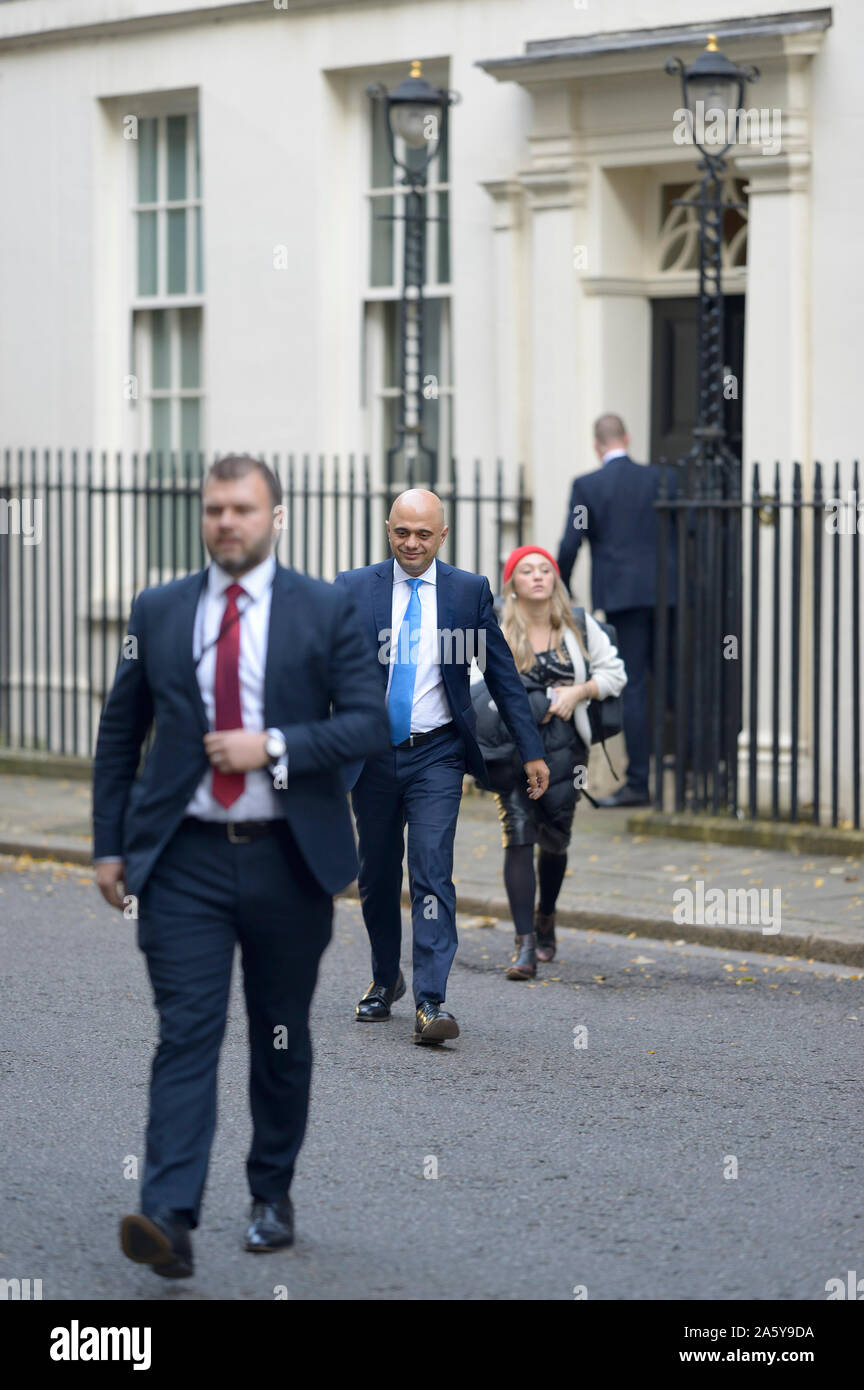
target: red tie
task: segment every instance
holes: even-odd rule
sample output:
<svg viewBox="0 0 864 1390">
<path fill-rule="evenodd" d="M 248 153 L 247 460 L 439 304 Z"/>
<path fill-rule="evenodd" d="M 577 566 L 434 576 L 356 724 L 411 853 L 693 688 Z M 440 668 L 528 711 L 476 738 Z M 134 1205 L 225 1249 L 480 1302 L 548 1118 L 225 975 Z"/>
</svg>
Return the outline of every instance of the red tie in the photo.
<svg viewBox="0 0 864 1390">
<path fill-rule="evenodd" d="M 238 583 L 233 583 L 226 589 L 226 605 L 221 623 L 217 651 L 214 687 L 215 717 L 214 730 L 236 729 L 242 727 L 242 715 L 239 676 L 240 627 L 237 598 L 246 591 Z M 215 799 L 226 808 L 232 805 L 245 790 L 245 773 L 228 773 L 214 768 L 212 789 Z"/>
</svg>

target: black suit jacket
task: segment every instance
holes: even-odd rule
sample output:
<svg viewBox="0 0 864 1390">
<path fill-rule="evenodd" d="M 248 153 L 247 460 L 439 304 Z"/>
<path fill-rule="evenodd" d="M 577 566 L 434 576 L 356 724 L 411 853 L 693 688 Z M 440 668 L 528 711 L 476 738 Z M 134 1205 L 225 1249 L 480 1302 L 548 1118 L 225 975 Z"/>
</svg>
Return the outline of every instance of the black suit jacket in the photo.
<svg viewBox="0 0 864 1390">
<path fill-rule="evenodd" d="M 354 602 L 345 591 L 277 564 L 271 601 L 264 692 L 265 728 L 278 727 L 286 739 L 287 784 L 273 793 L 310 870 L 325 891 L 336 894 L 357 876 L 356 848 L 340 768 L 349 758 L 382 751 L 389 746 L 389 729 L 380 684 L 370 666 Z M 184 817 L 186 805 L 210 765 L 201 740 L 209 728 L 193 660 L 193 628 L 197 604 L 206 579 L 207 570 L 139 593 L 133 604 L 127 633 L 136 638 L 137 656 L 121 658 L 101 719 L 94 761 L 93 793 L 94 857 L 122 856 L 128 892 L 139 896 L 158 857 Z M 154 719 L 157 733 L 142 772 L 136 777 L 142 744 Z M 338 709 L 331 718 L 331 701 Z"/>
<path fill-rule="evenodd" d="M 488 686 L 524 762 L 544 757 L 543 746 L 519 675 L 494 611 L 490 587 L 486 577 L 461 570 L 438 560 L 436 580 L 438 620 L 443 685 L 452 716 L 464 743 L 468 769 L 485 788 L 489 786 L 487 770 L 475 734 L 476 720 L 469 689 L 472 656 L 477 658 Z M 336 575 L 336 586 L 350 591 L 357 601 L 368 668 L 373 672 L 382 697 L 386 694 L 389 665 L 389 646 L 384 646 L 390 635 L 394 563 L 393 559 Z M 346 785 L 352 786 L 361 772 L 364 759 L 360 758 L 346 773 Z M 485 661 L 480 657 L 481 645 L 485 650 Z"/>
<path fill-rule="evenodd" d="M 567 525 L 559 550 L 558 562 L 564 584 L 569 589 L 573 566 L 583 539 L 590 541 L 592 568 L 592 607 L 611 613 L 625 609 L 654 606 L 656 598 L 657 536 L 657 513 L 654 505 L 660 486 L 660 468 L 650 465 L 640 465 L 624 455 L 609 461 L 605 466 L 577 477 L 572 486 Z M 673 522 L 670 517 L 670 542 L 668 596 L 670 604 L 676 600 L 677 556 Z M 670 468 L 667 495 L 674 496 L 676 479 Z"/>
</svg>

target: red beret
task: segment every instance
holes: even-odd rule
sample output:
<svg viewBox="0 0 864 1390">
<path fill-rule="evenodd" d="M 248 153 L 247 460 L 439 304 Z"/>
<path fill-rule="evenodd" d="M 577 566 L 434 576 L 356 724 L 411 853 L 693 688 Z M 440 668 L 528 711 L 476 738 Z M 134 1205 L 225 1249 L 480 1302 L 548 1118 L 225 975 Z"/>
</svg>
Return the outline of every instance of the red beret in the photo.
<svg viewBox="0 0 864 1390">
<path fill-rule="evenodd" d="M 560 572 L 559 567 L 554 557 L 545 549 L 536 545 L 525 545 L 514 550 L 508 558 L 505 564 L 503 574 L 503 582 L 506 584 L 519 562 L 526 556 L 532 554 L 540 554 L 551 563 L 560 578 Z"/>
</svg>

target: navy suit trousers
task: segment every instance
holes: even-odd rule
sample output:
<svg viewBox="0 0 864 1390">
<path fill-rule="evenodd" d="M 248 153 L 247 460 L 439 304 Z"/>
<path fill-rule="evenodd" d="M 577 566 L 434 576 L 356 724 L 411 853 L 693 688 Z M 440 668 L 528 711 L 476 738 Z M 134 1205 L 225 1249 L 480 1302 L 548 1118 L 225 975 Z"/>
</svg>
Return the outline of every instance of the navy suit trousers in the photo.
<svg viewBox="0 0 864 1390">
<path fill-rule="evenodd" d="M 464 745 L 455 731 L 410 749 L 392 749 L 388 754 L 368 759 L 351 795 L 357 826 L 360 866 L 358 881 L 364 920 L 371 943 L 373 980 L 382 985 L 393 985 L 398 977 L 401 949 L 401 896 L 405 829 L 407 824 L 407 856 L 413 927 L 413 985 L 416 1004 L 445 1000 L 448 975 L 458 945 L 455 918 L 456 896 L 452 879 L 454 838 L 466 765 Z"/>
<path fill-rule="evenodd" d="M 627 683 L 622 693 L 623 730 L 627 748 L 628 764 L 626 778 L 628 786 L 641 794 L 647 794 L 649 789 L 649 764 L 653 743 L 647 681 L 649 671 L 653 673 L 654 663 L 655 608 L 641 607 L 607 612 L 608 621 L 616 627 L 619 652 L 624 662 L 627 674 Z M 667 658 L 667 708 L 672 707 L 674 694 L 674 675 L 671 642 Z M 675 609 L 668 609 L 668 632 L 674 633 Z"/>
<path fill-rule="evenodd" d="M 202 830 L 184 821 L 158 859 L 139 902 L 138 943 L 145 955 L 160 1021 L 160 1039 L 153 1061 L 141 1209 L 149 1213 L 159 1206 L 187 1212 L 194 1228 L 198 1221 L 216 1120 L 218 1058 L 225 1028 L 235 945 L 240 944 L 249 1028 L 250 1060 L 249 1094 L 254 1134 L 246 1166 L 251 1195 L 272 1202 L 288 1191 L 306 1127 L 312 1055 L 307 1021 L 320 959 L 332 933 L 332 899 L 311 875 L 286 825 L 280 822 L 274 834 L 239 845 Z"/>
</svg>

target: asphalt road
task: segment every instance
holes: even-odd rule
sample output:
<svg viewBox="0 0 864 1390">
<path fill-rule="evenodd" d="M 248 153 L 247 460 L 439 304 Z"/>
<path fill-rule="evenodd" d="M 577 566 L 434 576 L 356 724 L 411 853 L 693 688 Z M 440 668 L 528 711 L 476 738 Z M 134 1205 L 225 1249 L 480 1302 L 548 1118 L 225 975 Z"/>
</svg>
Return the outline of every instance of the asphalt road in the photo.
<svg viewBox="0 0 864 1390">
<path fill-rule="evenodd" d="M 449 1001 L 463 1033 L 446 1051 L 412 1046 L 408 995 L 386 1024 L 358 1026 L 352 1007 L 370 978 L 360 907 L 340 901 L 312 1017 L 316 1055 L 310 1124 L 294 1187 L 299 1243 L 286 1255 L 251 1256 L 241 1249 L 247 1206 L 243 1166 L 247 1141 L 245 1023 L 238 968 L 221 1070 L 220 1117 L 192 1280 L 169 1285 L 120 1256 L 117 1218 L 137 1208 L 137 1181 L 123 1178 L 126 1156 L 141 1154 L 155 1016 L 133 925 L 102 905 L 85 871 L 0 859 L 0 1046 L 2 1201 L 0 1277 L 42 1279 L 44 1299 L 272 1299 L 280 1285 L 291 1299 L 571 1300 L 580 1285 L 591 1299 L 825 1299 L 825 1281 L 864 1268 L 864 1149 L 861 1120 L 863 981 L 853 970 L 692 946 L 564 931 L 560 954 L 534 987 L 503 980 L 511 930 L 464 921 Z"/>
</svg>

